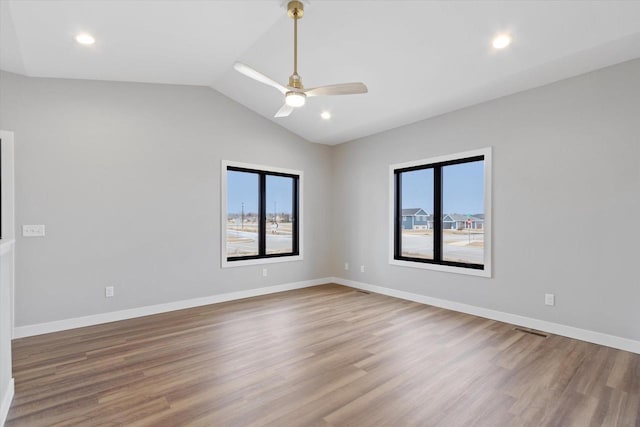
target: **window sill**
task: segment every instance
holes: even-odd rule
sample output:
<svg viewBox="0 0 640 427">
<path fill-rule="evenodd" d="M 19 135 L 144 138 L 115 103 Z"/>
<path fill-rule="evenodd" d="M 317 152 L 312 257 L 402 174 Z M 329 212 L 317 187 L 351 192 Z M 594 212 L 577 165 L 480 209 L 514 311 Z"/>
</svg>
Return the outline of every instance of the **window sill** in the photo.
<svg viewBox="0 0 640 427">
<path fill-rule="evenodd" d="M 245 260 L 229 261 L 225 259 L 222 260 L 222 268 L 228 268 L 244 266 L 255 265 L 267 264 L 298 261 L 304 260 L 302 255 L 296 255 L 294 256 L 286 256 L 269 258 L 251 259 Z"/>
<path fill-rule="evenodd" d="M 486 265 L 484 270 L 436 264 L 425 263 L 393 259 L 389 259 L 389 264 L 404 267 L 423 269 L 431 270 L 454 273 L 473 276 L 491 278 L 491 270 Z"/>
</svg>

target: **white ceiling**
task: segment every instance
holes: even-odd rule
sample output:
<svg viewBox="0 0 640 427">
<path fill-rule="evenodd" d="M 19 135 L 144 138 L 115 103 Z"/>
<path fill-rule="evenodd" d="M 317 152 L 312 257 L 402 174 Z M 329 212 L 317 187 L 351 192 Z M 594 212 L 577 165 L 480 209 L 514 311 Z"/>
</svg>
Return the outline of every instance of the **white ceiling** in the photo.
<svg viewBox="0 0 640 427">
<path fill-rule="evenodd" d="M 231 68 L 235 61 L 241 61 L 285 84 L 292 71 L 292 22 L 286 15 L 285 0 L 239 1 L 137 0 L 127 1 L 0 0 L 0 69 L 31 76 L 164 83 L 209 86 L 310 141 L 335 144 L 635 58 L 640 57 L 640 1 L 343 1 L 315 0 L 307 4 L 304 17 L 299 24 L 299 72 L 306 87 L 363 80 L 370 88 L 367 95 L 310 98 L 305 106 L 286 118 L 272 118 L 283 102 L 280 92 L 242 76 Z M 504 51 L 495 51 L 491 46 L 491 38 L 499 32 L 511 32 L 514 43 Z M 89 48 L 75 43 L 73 36 L 82 30 L 93 34 L 98 42 Z M 333 113 L 329 122 L 319 118 L 323 109 Z"/>
</svg>

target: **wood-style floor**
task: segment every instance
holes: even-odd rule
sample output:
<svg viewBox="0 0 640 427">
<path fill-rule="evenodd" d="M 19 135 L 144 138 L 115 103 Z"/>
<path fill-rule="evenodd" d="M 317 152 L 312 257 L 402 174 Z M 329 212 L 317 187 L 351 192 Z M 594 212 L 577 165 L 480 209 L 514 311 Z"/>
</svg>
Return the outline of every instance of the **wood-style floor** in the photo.
<svg viewBox="0 0 640 427">
<path fill-rule="evenodd" d="M 328 285 L 22 339 L 14 341 L 15 396 L 7 426 L 76 425 L 179 426 L 492 426 L 640 426 L 640 355 L 557 336 L 546 338 L 514 330 L 512 325 L 334 285 Z"/>
</svg>

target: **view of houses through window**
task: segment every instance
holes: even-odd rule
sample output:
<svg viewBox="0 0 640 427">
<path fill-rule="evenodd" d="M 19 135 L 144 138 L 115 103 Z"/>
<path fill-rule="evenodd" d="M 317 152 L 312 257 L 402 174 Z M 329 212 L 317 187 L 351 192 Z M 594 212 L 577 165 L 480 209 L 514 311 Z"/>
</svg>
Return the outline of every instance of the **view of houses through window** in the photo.
<svg viewBox="0 0 640 427">
<path fill-rule="evenodd" d="M 228 257 L 249 256 L 258 255 L 258 235 L 259 177 L 257 173 L 229 170 L 227 174 L 227 225 L 226 232 Z"/>
<path fill-rule="evenodd" d="M 428 164 L 396 171 L 396 197 L 401 196 L 396 202 L 396 241 L 395 258 L 419 261 L 468 266 L 481 269 L 484 262 L 484 159 L 480 157 L 436 164 Z M 437 210 L 440 214 L 438 222 L 436 223 Z"/>
<path fill-rule="evenodd" d="M 267 230 L 266 237 L 266 254 L 283 253 L 291 253 L 293 250 L 293 235 L 292 231 L 293 223 L 293 197 L 294 185 L 293 178 L 287 177 L 266 175 L 266 211 Z"/>
<path fill-rule="evenodd" d="M 402 173 L 402 238 L 401 247 L 403 256 L 427 259 L 433 259 L 433 218 L 434 180 L 433 169 L 422 169 Z"/>
<path fill-rule="evenodd" d="M 298 247 L 296 220 L 299 176 L 231 167 L 227 167 L 227 176 L 226 249 L 228 261 L 244 259 L 265 258 L 272 256 L 297 255 Z"/>
<path fill-rule="evenodd" d="M 442 166 L 442 206 L 443 216 L 442 220 L 443 238 L 442 244 L 443 260 L 457 262 L 477 264 L 483 264 L 484 258 L 484 161 L 475 161 L 446 166 Z"/>
</svg>

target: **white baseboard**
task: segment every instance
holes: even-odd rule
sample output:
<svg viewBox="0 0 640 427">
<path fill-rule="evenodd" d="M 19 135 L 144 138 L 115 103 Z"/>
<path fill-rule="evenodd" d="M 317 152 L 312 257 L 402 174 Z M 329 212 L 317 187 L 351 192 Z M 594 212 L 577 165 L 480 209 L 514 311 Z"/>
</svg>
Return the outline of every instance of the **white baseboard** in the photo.
<svg viewBox="0 0 640 427">
<path fill-rule="evenodd" d="M 14 380 L 15 379 L 11 378 L 5 390 L 4 396 L 0 405 L 0 426 L 4 426 L 4 424 L 7 418 L 13 398 L 15 389 L 14 388 Z"/>
<path fill-rule="evenodd" d="M 541 320 L 456 302 L 393 289 L 335 277 L 331 279 L 333 283 L 403 299 L 443 308 L 529 328 L 597 344 L 640 354 L 640 342 L 625 338 L 551 322 Z"/>
<path fill-rule="evenodd" d="M 214 295 L 198 298 L 117 311 L 55 321 L 37 324 L 15 327 L 13 333 L 14 339 L 100 324 L 161 313 L 223 302 L 258 296 L 330 283 L 332 278 L 317 279 L 272 286 Z"/>
<path fill-rule="evenodd" d="M 303 288 L 329 283 L 333 283 L 434 306 L 542 331 L 640 354 L 640 342 L 625 338 L 523 316 L 456 302 L 364 283 L 335 277 L 317 279 L 215 295 L 199 298 L 106 313 L 38 324 L 14 327 L 14 338 L 20 338 L 99 324 L 217 303 Z"/>
</svg>

